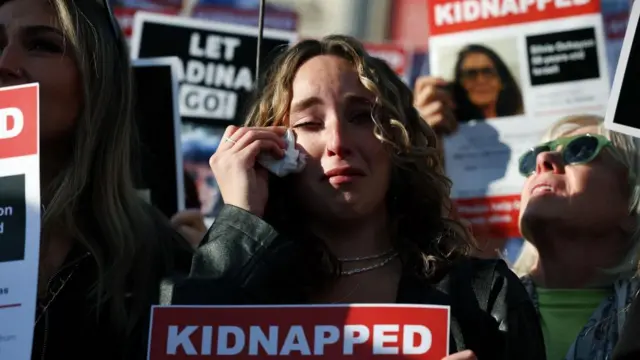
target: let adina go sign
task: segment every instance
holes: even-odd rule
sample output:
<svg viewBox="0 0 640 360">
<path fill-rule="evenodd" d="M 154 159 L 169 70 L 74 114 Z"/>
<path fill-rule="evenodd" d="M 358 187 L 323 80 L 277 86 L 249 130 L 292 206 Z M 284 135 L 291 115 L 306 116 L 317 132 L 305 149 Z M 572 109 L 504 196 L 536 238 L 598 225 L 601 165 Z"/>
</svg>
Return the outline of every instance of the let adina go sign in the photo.
<svg viewBox="0 0 640 360">
<path fill-rule="evenodd" d="M 148 360 L 183 359 L 268 359 L 277 358 L 300 359 L 365 359 L 378 358 L 440 360 L 449 354 L 449 307 L 443 306 L 417 305 L 297 305 L 293 306 L 163 306 L 153 307 Z"/>
</svg>

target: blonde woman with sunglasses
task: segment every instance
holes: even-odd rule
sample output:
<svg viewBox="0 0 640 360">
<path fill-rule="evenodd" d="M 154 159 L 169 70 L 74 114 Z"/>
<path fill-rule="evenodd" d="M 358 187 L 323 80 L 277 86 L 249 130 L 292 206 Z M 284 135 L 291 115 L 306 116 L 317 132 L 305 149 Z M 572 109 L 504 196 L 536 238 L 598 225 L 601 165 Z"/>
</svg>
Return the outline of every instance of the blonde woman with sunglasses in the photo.
<svg viewBox="0 0 640 360">
<path fill-rule="evenodd" d="M 572 116 L 559 121 L 549 130 L 542 143 L 522 155 L 519 164 L 521 174 L 527 178 L 521 196 L 520 229 L 528 244 L 513 268 L 520 274 L 538 312 L 544 333 L 548 359 L 585 359 L 600 360 L 609 359 L 625 320 L 625 310 L 640 286 L 633 276 L 636 266 L 635 256 L 640 239 L 638 216 L 639 209 L 638 174 L 639 169 L 638 144 L 634 138 L 605 130 L 601 118 L 593 116 Z"/>
<path fill-rule="evenodd" d="M 144 359 L 150 305 L 156 301 L 160 279 L 172 272 L 182 257 L 188 269 L 191 257 L 191 248 L 171 227 L 168 221 L 138 198 L 132 183 L 130 156 L 134 147 L 132 79 L 128 53 L 120 31 L 106 3 L 96 0 L 5 0 L 0 2 L 0 87 L 36 82 L 40 84 L 41 146 L 41 176 L 43 213 L 38 304 L 35 320 L 32 359 Z"/>
</svg>

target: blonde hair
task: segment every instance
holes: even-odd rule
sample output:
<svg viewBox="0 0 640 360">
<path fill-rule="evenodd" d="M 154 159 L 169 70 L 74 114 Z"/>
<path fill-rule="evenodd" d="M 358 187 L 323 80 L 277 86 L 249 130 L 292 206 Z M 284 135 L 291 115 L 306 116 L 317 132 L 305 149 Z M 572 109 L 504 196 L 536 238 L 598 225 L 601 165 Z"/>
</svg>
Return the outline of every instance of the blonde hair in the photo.
<svg viewBox="0 0 640 360">
<path fill-rule="evenodd" d="M 62 231 L 89 251 L 98 268 L 98 279 L 88 297 L 95 300 L 98 313 L 107 310 L 115 333 L 125 338 L 148 316 L 150 303 L 155 296 L 160 277 L 171 267 L 173 243 L 181 245 L 181 239 L 175 236 L 167 222 L 138 198 L 133 185 L 131 163 L 132 149 L 136 147 L 133 114 L 133 91 L 131 67 L 124 37 L 110 24 L 107 10 L 96 1 L 80 0 L 49 0 L 57 13 L 62 32 L 73 53 L 82 81 L 82 105 L 75 129 L 73 152 L 50 187 L 52 197 L 43 218 L 43 241 L 47 242 L 52 233 Z M 127 298 L 127 292 L 136 289 L 132 296 Z M 110 308 L 103 309 L 108 302 Z"/>
<path fill-rule="evenodd" d="M 292 96 L 292 85 L 298 69 L 307 61 L 317 56 L 326 55 L 335 56 L 350 62 L 359 75 L 361 83 L 374 94 L 376 99 L 372 109 L 372 120 L 374 124 L 374 136 L 386 145 L 393 164 L 392 177 L 387 199 L 387 203 L 394 232 L 394 239 L 404 262 L 426 277 L 434 275 L 441 265 L 468 253 L 472 244 L 468 230 L 457 221 L 451 219 L 450 180 L 444 175 L 435 133 L 420 117 L 413 105 L 413 93 L 383 61 L 369 56 L 360 42 L 351 37 L 335 35 L 318 40 L 304 40 L 279 56 L 267 74 L 248 115 L 246 126 L 266 126 L 286 124 Z M 282 232 L 291 234 L 293 239 L 300 239 L 305 247 L 311 250 L 307 257 L 303 257 L 296 272 L 310 270 L 303 282 L 316 290 L 323 281 L 337 277 L 339 265 L 320 241 L 310 241 L 314 235 L 306 233 L 301 209 L 296 209 L 297 204 L 291 204 L 292 196 L 287 196 L 290 185 L 286 179 L 270 181 L 269 200 L 264 217 Z"/>
<path fill-rule="evenodd" d="M 604 121 L 602 117 L 590 115 L 573 115 L 559 120 L 547 131 L 541 142 L 550 141 L 567 135 L 581 128 L 594 125 L 598 134 L 606 137 L 611 141 L 612 147 L 605 149 L 628 169 L 629 175 L 630 196 L 629 203 L 629 213 L 636 215 L 636 227 L 630 236 L 631 250 L 626 258 L 616 268 L 604 270 L 614 275 L 627 273 L 637 268 L 637 256 L 640 249 L 640 177 L 640 158 L 638 154 L 640 143 L 637 139 L 620 133 L 608 130 L 604 126 Z M 526 240 L 522 250 L 513 267 L 513 271 L 520 276 L 528 274 L 537 261 L 539 256 L 535 246 Z"/>
</svg>

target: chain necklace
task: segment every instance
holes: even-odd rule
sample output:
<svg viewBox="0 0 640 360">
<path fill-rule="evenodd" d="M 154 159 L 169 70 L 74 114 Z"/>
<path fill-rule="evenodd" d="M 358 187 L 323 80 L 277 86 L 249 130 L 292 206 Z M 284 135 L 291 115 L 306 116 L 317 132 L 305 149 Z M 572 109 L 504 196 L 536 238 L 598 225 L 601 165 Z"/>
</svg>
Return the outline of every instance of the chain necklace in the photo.
<svg viewBox="0 0 640 360">
<path fill-rule="evenodd" d="M 379 268 L 383 267 L 389 263 L 399 255 L 396 251 L 392 251 L 388 256 L 381 261 L 375 264 L 365 267 L 358 268 L 347 270 L 342 270 L 340 273 L 341 276 L 349 276 L 366 272 Z"/>
<path fill-rule="evenodd" d="M 36 319 L 34 326 L 38 324 L 41 319 L 47 312 L 47 311 L 53 302 L 73 276 L 81 264 L 84 259 L 90 255 L 89 253 L 85 253 L 83 256 L 76 260 L 71 271 L 63 278 L 59 279 L 59 285 L 52 288 L 52 284 L 59 274 L 60 274 L 69 267 L 65 267 L 61 269 L 53 276 L 52 276 L 47 285 L 47 295 L 44 299 L 49 298 L 47 302 L 40 308 L 42 309 L 40 313 Z"/>
<path fill-rule="evenodd" d="M 393 249 L 389 249 L 384 252 L 377 254 L 365 256 L 358 257 L 344 258 L 339 258 L 338 261 L 343 262 L 355 262 L 373 260 L 379 259 L 390 255 L 396 251 Z"/>
</svg>

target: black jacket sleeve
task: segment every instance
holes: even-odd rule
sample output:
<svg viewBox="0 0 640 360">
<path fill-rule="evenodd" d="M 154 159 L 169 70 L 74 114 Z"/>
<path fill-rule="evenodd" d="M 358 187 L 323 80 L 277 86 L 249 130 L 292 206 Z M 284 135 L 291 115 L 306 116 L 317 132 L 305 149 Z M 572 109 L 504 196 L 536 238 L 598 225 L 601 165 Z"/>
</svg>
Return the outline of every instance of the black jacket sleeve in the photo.
<svg viewBox="0 0 640 360">
<path fill-rule="evenodd" d="M 275 278 L 274 273 L 283 269 L 292 255 L 294 244 L 284 239 L 266 222 L 245 210 L 226 204 L 219 214 L 193 258 L 190 274 L 177 275 L 162 281 L 160 303 L 164 305 L 207 304 L 211 305 L 260 304 L 273 303 L 278 294 L 270 289 L 270 281 Z"/>
<path fill-rule="evenodd" d="M 500 330 L 505 331 L 506 336 L 505 359 L 540 360 L 546 360 L 546 352 L 543 335 L 537 313 L 531 300 L 526 290 L 519 279 L 508 267 L 503 261 L 500 261 L 496 268 L 497 277 L 504 279 L 504 284 L 502 288 L 502 292 L 506 292 L 506 296 L 500 297 L 505 299 L 507 303 L 503 307 L 507 312 L 505 319 L 500 325 Z"/>
<path fill-rule="evenodd" d="M 637 295 L 630 307 L 629 314 L 628 314 L 619 340 L 615 348 L 614 348 L 612 360 L 633 360 L 640 359 L 640 341 L 638 341 L 638 335 L 640 332 L 640 297 Z"/>
<path fill-rule="evenodd" d="M 546 356 L 541 328 L 534 308 L 523 285 L 517 277 L 502 260 L 490 260 L 470 259 L 456 265 L 444 279 L 438 284 L 438 288 L 451 296 L 452 314 L 452 335 L 456 345 L 456 351 L 470 349 L 474 351 L 479 360 L 509 360 L 513 359 L 524 360 L 545 360 Z"/>
</svg>

